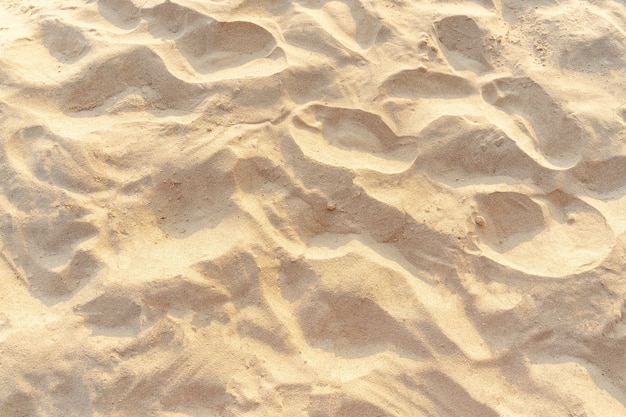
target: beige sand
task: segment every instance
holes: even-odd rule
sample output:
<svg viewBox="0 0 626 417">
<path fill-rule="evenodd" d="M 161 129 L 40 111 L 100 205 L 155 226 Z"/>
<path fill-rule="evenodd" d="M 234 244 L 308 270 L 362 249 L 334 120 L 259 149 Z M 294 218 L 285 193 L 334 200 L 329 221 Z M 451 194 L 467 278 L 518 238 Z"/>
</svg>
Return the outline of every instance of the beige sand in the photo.
<svg viewBox="0 0 626 417">
<path fill-rule="evenodd" d="M 622 0 L 221 0 L 1 0 L 0 13 L 0 416 L 299 416 L 626 417 L 626 6 Z"/>
</svg>

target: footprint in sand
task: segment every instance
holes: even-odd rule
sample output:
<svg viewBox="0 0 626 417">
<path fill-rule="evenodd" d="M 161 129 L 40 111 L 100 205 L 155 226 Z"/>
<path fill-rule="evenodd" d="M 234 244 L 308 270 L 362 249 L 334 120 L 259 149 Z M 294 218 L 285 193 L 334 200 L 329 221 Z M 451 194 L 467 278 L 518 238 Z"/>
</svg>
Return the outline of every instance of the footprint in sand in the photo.
<svg viewBox="0 0 626 417">
<path fill-rule="evenodd" d="M 621 197 L 626 193 L 626 156 L 616 156 L 602 161 L 585 161 L 580 163 L 572 169 L 575 178 L 583 184 L 587 190 L 591 192 L 596 197 L 602 198 Z"/>
<path fill-rule="evenodd" d="M 149 8 L 142 10 L 142 16 L 147 22 L 147 29 L 155 37 L 170 39 L 174 39 L 183 35 L 204 24 L 209 20 L 208 17 L 199 12 L 172 2 L 168 1 Z"/>
<path fill-rule="evenodd" d="M 68 63 L 74 63 L 84 56 L 91 48 L 88 40 L 84 37 L 79 28 L 70 25 L 57 20 L 46 20 L 40 23 L 40 30 L 43 43 L 51 55 L 61 62 Z"/>
<path fill-rule="evenodd" d="M 564 277 L 595 268 L 608 256 L 615 242 L 615 235 L 600 212 L 581 200 L 558 190 L 544 196 L 531 197 L 517 192 L 498 192 L 477 195 L 478 215 L 475 220 L 479 245 L 485 255 L 499 263 L 533 275 L 552 277 Z"/>
<path fill-rule="evenodd" d="M 325 30 L 343 44 L 355 50 L 365 50 L 371 47 L 375 43 L 382 26 L 381 21 L 366 8 L 360 1 L 352 0 L 330 1 L 319 2 L 314 0 L 299 0 L 298 2 L 309 9 L 315 20 L 321 23 Z"/>
<path fill-rule="evenodd" d="M 466 78 L 451 74 L 433 71 L 429 71 L 424 67 L 414 69 L 404 70 L 390 76 L 383 84 L 383 88 L 387 90 L 391 96 L 400 97 L 414 100 L 418 98 L 453 98 L 466 97 L 477 91 L 472 83 Z"/>
<path fill-rule="evenodd" d="M 559 168 L 569 168 L 578 162 L 585 142 L 584 132 L 575 119 L 567 114 L 565 110 L 538 84 L 528 77 L 504 77 L 486 83 L 482 88 L 482 94 L 485 101 L 502 110 L 514 118 L 519 118 L 521 127 L 534 142 L 533 144 L 548 162 Z"/>
<path fill-rule="evenodd" d="M 181 53 L 198 73 L 208 73 L 239 66 L 260 59 L 267 58 L 271 60 L 281 59 L 285 56 L 281 49 L 277 47 L 276 41 L 272 34 L 262 27 L 254 23 L 242 21 L 224 22 L 210 20 L 177 39 L 176 43 Z"/>
<path fill-rule="evenodd" d="M 452 16 L 447 17 L 435 23 L 435 29 L 437 37 L 450 64 L 457 70 L 470 70 L 480 73 L 493 69 L 487 59 L 487 55 L 484 48 L 484 41 L 485 35 L 474 19 L 463 15 Z"/>
<path fill-rule="evenodd" d="M 98 0 L 98 11 L 103 17 L 113 24 L 123 29 L 132 29 L 139 24 L 139 19 L 140 9 L 130 0 Z"/>
<path fill-rule="evenodd" d="M 415 138 L 398 136 L 379 115 L 358 109 L 334 107 L 317 104 L 313 104 L 299 111 L 293 120 L 291 131 L 295 141 L 300 146 L 304 153 L 323 163 L 335 166 L 343 167 L 347 166 L 354 169 L 369 169 L 388 173 L 401 171 L 407 168 L 415 157 L 417 152 Z"/>
<path fill-rule="evenodd" d="M 530 178 L 549 178 L 550 173 L 542 167 L 522 150 L 506 133 L 486 121 L 478 122 L 457 116 L 442 116 L 431 123 L 420 132 L 418 145 L 420 152 L 414 164 L 417 170 L 438 181 L 442 181 L 451 186 L 459 186 L 459 178 L 463 178 L 466 184 L 476 181 L 483 182 L 506 181 L 512 178 L 516 181 L 523 181 Z"/>
</svg>

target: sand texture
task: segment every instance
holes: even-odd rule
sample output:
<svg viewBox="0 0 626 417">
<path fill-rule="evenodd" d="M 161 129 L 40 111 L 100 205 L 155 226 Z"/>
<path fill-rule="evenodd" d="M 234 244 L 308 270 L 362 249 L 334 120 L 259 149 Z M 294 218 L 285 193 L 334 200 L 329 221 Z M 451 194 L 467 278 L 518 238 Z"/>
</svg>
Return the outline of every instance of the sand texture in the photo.
<svg viewBox="0 0 626 417">
<path fill-rule="evenodd" d="M 0 0 L 0 417 L 202 417 L 221 416 L 404 417 L 626 417 L 626 3 L 618 0 Z"/>
</svg>

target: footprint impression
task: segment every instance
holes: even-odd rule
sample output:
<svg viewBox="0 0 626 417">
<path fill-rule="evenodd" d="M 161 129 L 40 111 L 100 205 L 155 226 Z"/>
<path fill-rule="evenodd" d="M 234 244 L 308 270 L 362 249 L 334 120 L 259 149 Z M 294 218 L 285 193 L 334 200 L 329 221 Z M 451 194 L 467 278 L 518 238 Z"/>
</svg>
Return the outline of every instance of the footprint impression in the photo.
<svg viewBox="0 0 626 417">
<path fill-rule="evenodd" d="M 414 138 L 397 136 L 393 131 L 379 115 L 358 109 L 334 107 L 317 104 L 313 104 L 297 112 L 291 129 L 294 139 L 305 154 L 325 164 L 342 167 L 348 166 L 353 169 L 369 169 L 387 173 L 400 172 L 407 168 L 415 157 L 417 152 L 417 146 Z"/>
<path fill-rule="evenodd" d="M 615 241 L 615 236 L 600 212 L 583 201 L 557 190 L 543 196 L 530 196 L 517 192 L 496 192 L 480 195 L 476 198 L 479 216 L 475 218 L 479 246 L 485 255 L 499 263 L 529 274 L 556 278 L 578 273 L 595 268 L 609 254 Z"/>
<path fill-rule="evenodd" d="M 558 168 L 569 168 L 578 162 L 584 143 L 583 131 L 574 118 L 568 115 L 562 107 L 539 85 L 531 79 L 526 77 L 504 77 L 492 81 L 482 86 L 482 94 L 485 101 L 506 112 L 513 117 L 532 140 L 534 146 L 546 159 L 550 163 Z"/>
</svg>

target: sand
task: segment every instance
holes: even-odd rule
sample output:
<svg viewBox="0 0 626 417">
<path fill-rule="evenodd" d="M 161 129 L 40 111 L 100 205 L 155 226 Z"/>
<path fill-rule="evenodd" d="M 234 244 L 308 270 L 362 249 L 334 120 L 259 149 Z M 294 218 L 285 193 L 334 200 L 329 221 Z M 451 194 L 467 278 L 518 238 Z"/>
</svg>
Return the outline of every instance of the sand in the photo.
<svg viewBox="0 0 626 417">
<path fill-rule="evenodd" d="M 2 0 L 0 10 L 0 416 L 147 416 L 170 417 L 247 416 L 626 417 L 626 4 L 617 0 L 222 0 Z"/>
</svg>

